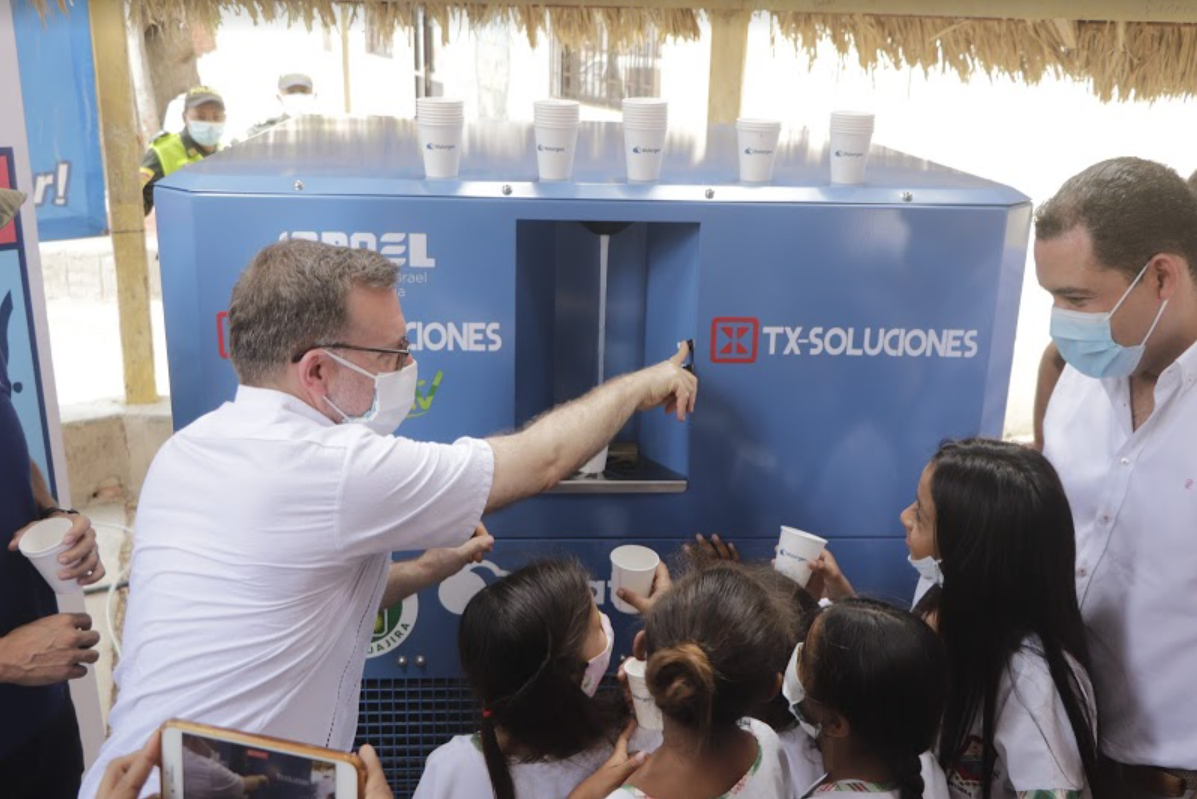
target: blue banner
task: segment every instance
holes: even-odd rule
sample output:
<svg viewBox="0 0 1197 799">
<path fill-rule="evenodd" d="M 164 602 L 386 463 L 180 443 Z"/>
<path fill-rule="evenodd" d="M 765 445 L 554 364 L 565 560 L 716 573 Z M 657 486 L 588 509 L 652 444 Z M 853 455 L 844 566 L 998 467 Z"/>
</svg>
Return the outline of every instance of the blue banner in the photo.
<svg viewBox="0 0 1197 799">
<path fill-rule="evenodd" d="M 45 241 L 101 235 L 107 227 L 103 165 L 100 145 L 95 75 L 87 0 L 75 0 L 65 15 L 51 5 L 43 21 L 29 0 L 16 0 L 13 15 L 33 182 L 27 189 L 36 210 L 39 239 Z"/>
</svg>

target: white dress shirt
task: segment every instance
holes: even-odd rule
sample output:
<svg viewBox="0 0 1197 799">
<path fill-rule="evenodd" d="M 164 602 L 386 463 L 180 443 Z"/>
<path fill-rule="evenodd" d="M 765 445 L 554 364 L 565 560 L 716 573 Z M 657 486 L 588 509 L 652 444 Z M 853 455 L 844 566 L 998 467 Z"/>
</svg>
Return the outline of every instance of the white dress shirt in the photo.
<svg viewBox="0 0 1197 799">
<path fill-rule="evenodd" d="M 1045 453 L 1059 472 L 1071 504 L 1077 535 L 1076 585 L 1090 641 L 1104 753 L 1123 763 L 1197 770 L 1197 431 L 1197 348 L 1195 344 L 1158 377 L 1154 412 L 1138 430 L 1133 430 L 1128 379 L 1094 380 L 1067 367 L 1054 391 L 1045 421 Z"/>
<path fill-rule="evenodd" d="M 277 391 L 241 386 L 235 399 L 174 435 L 154 458 L 139 504 L 122 659 L 114 677 L 120 692 L 109 719 L 112 733 L 87 776 L 80 796 L 93 797 L 108 760 L 138 750 L 161 723 L 173 717 L 344 750 L 351 748 L 357 724 L 359 693 L 367 648 L 387 578 L 391 552 L 464 544 L 480 521 L 493 481 L 493 453 L 486 442 L 465 438 L 449 446 L 378 435 L 359 424 L 336 425 L 297 398 Z"/>
</svg>

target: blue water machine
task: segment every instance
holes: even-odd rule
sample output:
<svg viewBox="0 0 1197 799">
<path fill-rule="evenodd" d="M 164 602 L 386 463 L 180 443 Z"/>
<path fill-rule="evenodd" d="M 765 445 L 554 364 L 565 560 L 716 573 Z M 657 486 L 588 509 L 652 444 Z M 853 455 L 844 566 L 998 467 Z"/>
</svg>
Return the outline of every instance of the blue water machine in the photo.
<svg viewBox="0 0 1197 799">
<path fill-rule="evenodd" d="M 616 656 L 628 653 L 638 619 L 613 608 L 609 587 L 613 547 L 645 543 L 667 559 L 697 533 L 719 533 L 749 558 L 770 559 L 782 524 L 822 535 L 859 591 L 909 604 L 914 584 L 898 514 L 912 501 L 921 470 L 943 438 L 1002 432 L 1031 213 L 1029 199 L 1010 188 L 874 146 L 864 185 L 831 186 L 827 147 L 798 132 L 781 142 L 771 184 L 739 183 L 735 129 L 726 126 L 670 135 L 660 180 L 646 185 L 626 182 L 622 131 L 613 123 L 583 123 L 572 181 L 538 182 L 533 128 L 516 123 L 478 123 L 466 128 L 460 179 L 425 180 L 414 121 L 303 118 L 233 147 L 169 176 L 156 188 L 173 419 L 177 430 L 234 396 L 237 380 L 228 359 L 227 308 L 233 282 L 258 249 L 289 237 L 376 250 L 400 266 L 399 294 L 422 378 L 403 435 L 439 442 L 517 429 L 553 406 L 581 395 L 602 380 L 671 357 L 680 341 L 692 340 L 699 391 L 697 412 L 683 425 L 660 411 L 638 415 L 617 435 L 603 475 L 577 478 L 485 520 L 498 541 L 492 557 L 379 615 L 363 682 L 359 737 L 379 748 L 399 796 L 411 793 L 428 752 L 478 721 L 455 651 L 457 620 L 472 594 L 530 559 L 558 554 L 575 555 L 592 571 L 595 598 L 616 623 Z"/>
</svg>

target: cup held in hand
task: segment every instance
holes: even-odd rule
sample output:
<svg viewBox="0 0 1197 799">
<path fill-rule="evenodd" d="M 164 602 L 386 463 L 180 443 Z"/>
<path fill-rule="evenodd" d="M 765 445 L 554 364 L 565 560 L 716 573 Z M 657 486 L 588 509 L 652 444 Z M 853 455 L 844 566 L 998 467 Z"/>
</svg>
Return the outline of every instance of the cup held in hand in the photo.
<svg viewBox="0 0 1197 799">
<path fill-rule="evenodd" d="M 623 664 L 632 698 L 638 726 L 643 729 L 656 731 L 663 730 L 663 716 L 647 686 L 646 675 L 647 662 L 632 658 L 628 658 Z"/>
<path fill-rule="evenodd" d="M 617 610 L 627 614 L 639 613 L 635 608 L 618 597 L 618 590 L 623 588 L 645 597 L 650 595 L 657 566 L 660 562 L 660 557 L 656 552 L 646 547 L 637 545 L 623 545 L 611 552 L 612 572 L 610 588 L 614 605 Z"/>
<path fill-rule="evenodd" d="M 54 591 L 58 594 L 67 594 L 76 593 L 82 590 L 77 581 L 60 580 L 57 576 L 64 566 L 58 562 L 58 557 L 70 548 L 62 541 L 74 525 L 70 519 L 58 517 L 40 521 L 31 527 L 20 540 L 18 547 L 21 552 L 33 565 Z"/>
<path fill-rule="evenodd" d="M 775 564 L 775 568 L 802 586 L 806 586 L 811 576 L 811 563 L 817 560 L 824 550 L 827 543 L 826 539 L 794 528 L 782 526 Z"/>
</svg>

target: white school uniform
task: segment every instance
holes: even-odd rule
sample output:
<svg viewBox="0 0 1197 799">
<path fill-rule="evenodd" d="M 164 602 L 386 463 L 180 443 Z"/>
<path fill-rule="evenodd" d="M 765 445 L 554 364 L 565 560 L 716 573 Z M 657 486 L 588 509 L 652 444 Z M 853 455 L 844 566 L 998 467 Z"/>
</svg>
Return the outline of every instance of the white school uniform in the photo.
<svg viewBox="0 0 1197 799">
<path fill-rule="evenodd" d="M 413 799 L 464 799 L 468 797 L 492 797 L 494 793 L 478 735 L 466 736 L 455 737 L 430 755 Z M 571 758 L 528 763 L 508 762 L 517 799 L 562 799 L 600 768 L 612 754 L 613 747 L 605 742 Z"/>
<path fill-rule="evenodd" d="M 790 783 L 785 760 L 781 753 L 777 734 L 765 723 L 755 719 L 744 719 L 739 723 L 756 738 L 758 745 L 758 755 L 751 768 L 734 787 L 721 797 L 740 799 L 791 799 L 795 795 L 788 792 Z M 654 799 L 649 795 L 634 787 L 625 785 L 609 795 L 608 799 Z"/>
<path fill-rule="evenodd" d="M 872 799 L 900 799 L 900 792 L 895 789 L 885 789 L 880 786 L 855 780 L 844 780 L 833 783 L 826 783 L 824 779 L 820 779 L 817 784 L 801 795 L 803 799 L 820 796 L 826 796 L 830 799 L 839 799 L 839 797 L 868 797 Z"/>
<path fill-rule="evenodd" d="M 801 796 L 823 780 L 825 772 L 822 766 L 821 755 L 811 738 L 799 727 L 779 733 L 779 742 L 782 755 L 786 762 L 790 780 L 787 796 Z M 924 799 L 949 799 L 950 795 L 943 770 L 934 756 L 929 751 L 920 757 L 920 769 L 924 784 Z"/>
<path fill-rule="evenodd" d="M 1090 797 L 1077 744 L 1061 698 L 1053 682 L 1039 643 L 1035 637 L 1029 637 L 1012 657 L 999 685 L 996 703 L 995 747 L 997 758 L 991 782 L 993 799 L 1017 799 L 1021 791 L 1079 791 L 1082 797 Z M 962 755 L 946 774 L 952 799 L 976 799 L 982 796 L 980 777 L 982 758 L 982 726 L 979 717 L 975 722 Z M 1090 714 L 1095 714 L 1093 695 L 1087 675 L 1074 663 L 1084 691 Z"/>
</svg>

